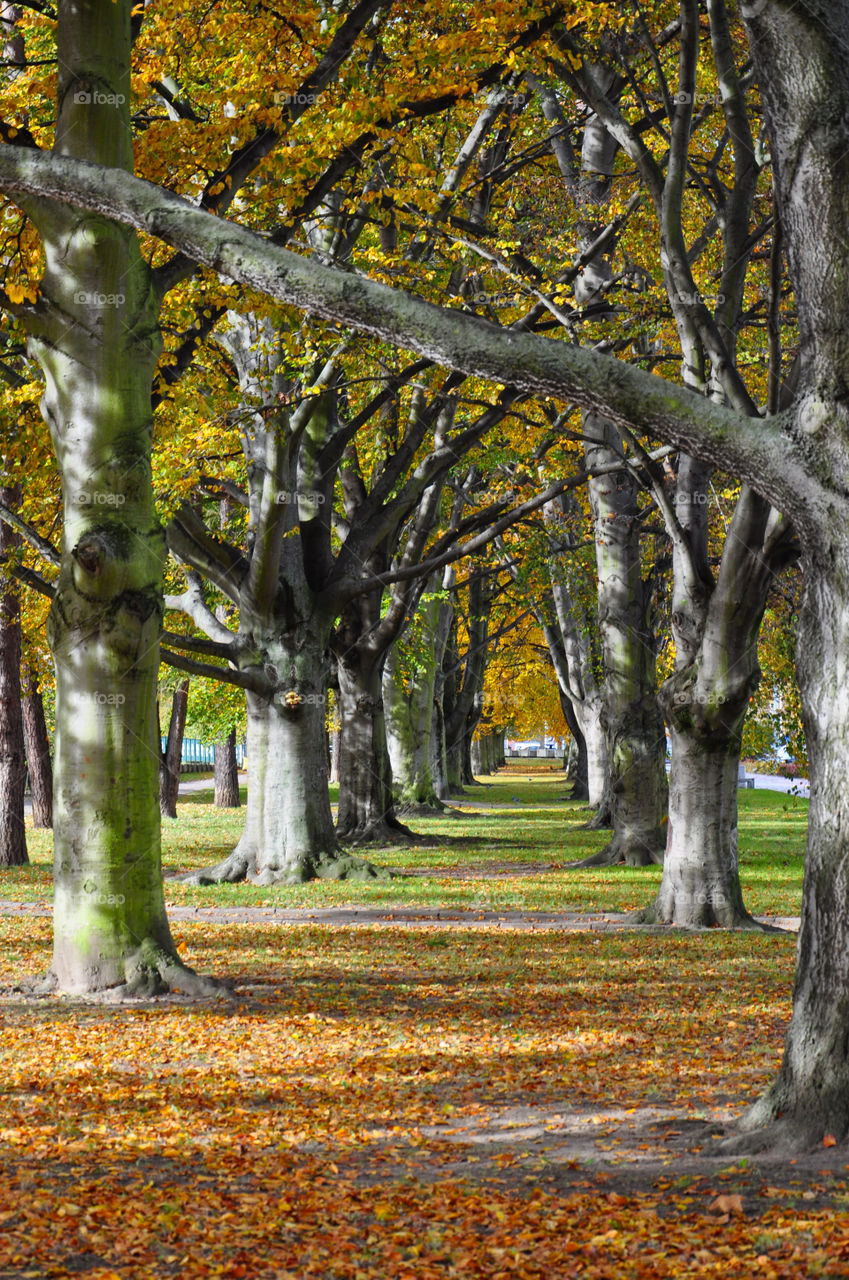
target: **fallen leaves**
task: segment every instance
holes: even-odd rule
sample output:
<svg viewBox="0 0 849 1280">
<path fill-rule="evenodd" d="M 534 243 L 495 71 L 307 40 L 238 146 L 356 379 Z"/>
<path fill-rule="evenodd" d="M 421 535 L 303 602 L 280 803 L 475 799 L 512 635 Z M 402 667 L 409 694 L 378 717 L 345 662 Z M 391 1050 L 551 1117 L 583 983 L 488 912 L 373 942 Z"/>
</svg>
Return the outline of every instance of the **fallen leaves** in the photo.
<svg viewBox="0 0 849 1280">
<path fill-rule="evenodd" d="M 721 1194 L 714 1199 L 708 1207 L 708 1212 L 715 1216 L 715 1220 L 722 1224 L 728 1223 L 733 1215 L 743 1215 L 743 1204 L 741 1194 Z"/>
<path fill-rule="evenodd" d="M 822 1254 L 821 1274 L 844 1275 L 849 1238 L 840 1218 L 821 1207 L 825 1186 L 808 1203 L 769 1183 L 747 1213 L 733 1183 L 672 1185 L 684 1116 L 698 1116 L 723 1091 L 738 1098 L 756 1093 L 774 1072 L 788 1000 L 792 938 L 603 936 L 452 930 L 447 947 L 432 950 L 425 934 L 399 929 L 342 929 L 179 922 L 180 944 L 188 963 L 248 987 L 235 1008 L 169 1005 L 105 1009 L 66 1001 L 0 1002 L 0 1227 L 0 1276 L 63 1275 L 83 1269 L 93 1280 L 215 1276 L 336 1280 L 456 1277 L 606 1278 L 806 1276 L 809 1260 Z M 581 1152 L 606 1150 L 616 1169 L 623 1129 L 651 1110 L 665 1114 L 674 1095 L 677 1122 L 652 1141 L 671 1171 L 668 1185 L 609 1186 Z M 48 967 L 49 920 L 0 920 L 14 960 L 0 960 L 2 980 Z M 582 1116 L 579 1149 L 564 1128 L 569 1114 Z M 549 1115 L 548 1123 L 528 1125 L 519 1112 L 533 1106 Z M 645 982 L 653 999 L 634 998 Z M 707 974 L 716 998 L 704 999 Z"/>
</svg>

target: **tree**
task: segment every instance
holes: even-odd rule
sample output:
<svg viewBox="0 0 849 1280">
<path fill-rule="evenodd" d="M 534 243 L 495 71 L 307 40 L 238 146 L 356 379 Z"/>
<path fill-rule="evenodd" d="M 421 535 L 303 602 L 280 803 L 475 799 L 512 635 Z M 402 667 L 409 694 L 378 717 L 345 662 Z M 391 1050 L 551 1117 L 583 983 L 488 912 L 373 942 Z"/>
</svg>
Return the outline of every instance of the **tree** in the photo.
<svg viewBox="0 0 849 1280">
<path fill-rule="evenodd" d="M 161 754 L 159 772 L 159 786 L 160 808 L 163 817 L 176 819 L 184 734 L 188 704 L 189 680 L 185 679 L 177 684 L 172 693 L 170 714 L 165 747 Z"/>
<path fill-rule="evenodd" d="M 670 817 L 663 878 L 655 903 L 642 914 L 646 921 L 759 928 L 743 904 L 737 857 L 736 782 L 744 717 L 758 680 L 757 633 L 776 574 L 797 553 L 792 527 L 747 485 L 742 488 L 723 546 L 715 579 L 709 563 L 707 505 L 710 468 L 685 456 L 674 469 L 648 468 L 647 475 L 672 544 L 673 582 L 671 621 L 675 645 L 675 670 L 662 687 L 661 699 L 672 745 Z M 760 167 L 747 112 L 744 83 L 735 66 L 733 41 L 724 4 L 708 4 L 709 30 L 724 131 L 713 152 L 696 144 L 706 119 L 697 112 L 697 78 L 701 71 L 699 29 L 693 13 L 684 5 L 674 112 L 670 113 L 671 145 L 661 165 L 608 86 L 623 83 L 618 65 L 613 73 L 585 62 L 577 70 L 564 62 L 561 74 L 587 99 L 611 144 L 619 143 L 640 174 L 655 208 L 665 288 L 683 358 L 683 382 L 753 415 L 759 411 L 744 377 L 740 344 L 748 266 L 763 228 L 751 231 Z M 777 319 L 782 239 L 774 234 L 770 314 Z M 780 344 L 772 343 L 769 408 L 777 409 L 780 380 Z M 705 254 L 720 285 L 715 295 L 695 282 L 696 265 Z M 657 48 L 649 80 L 658 80 L 666 103 L 673 97 Z M 685 232 L 699 203 L 705 204 L 703 230 L 688 244 Z M 697 151 L 701 182 L 691 183 L 696 195 L 685 202 L 685 175 L 696 171 Z M 709 252 L 711 220 L 722 232 L 720 250 Z M 639 635 L 639 604 L 635 605 L 627 635 Z M 566 35 L 561 47 L 574 53 L 574 42 Z"/>
<path fill-rule="evenodd" d="M 20 866 L 28 863 L 24 814 L 24 799 L 26 772 L 20 674 L 21 660 L 21 628 L 19 587 L 12 578 L 8 561 L 18 548 L 21 539 L 9 525 L 0 522 L 0 866 Z M 17 507 L 20 500 L 20 487 L 0 487 L 0 500 L 12 507 Z"/>
<path fill-rule="evenodd" d="M 450 607 L 447 590 L 440 590 L 440 576 L 435 574 L 427 584 L 406 632 L 395 641 L 389 651 L 383 677 L 383 694 L 393 786 L 400 812 L 405 816 L 409 814 L 441 812 L 444 806 L 437 790 L 438 780 L 434 775 L 434 717 L 437 668 L 441 667 L 450 624 Z"/>
<path fill-rule="evenodd" d="M 596 412 L 584 410 L 582 426 L 587 470 L 605 469 L 588 483 L 596 546 L 599 634 L 603 663 L 603 725 L 605 734 L 610 813 L 614 834 L 608 847 L 584 861 L 589 865 L 623 862 L 640 865 L 663 861 L 667 798 L 664 730 L 657 696 L 650 585 L 644 581 L 638 482 L 625 459 L 621 436 L 615 425 Z M 552 147 L 565 187 L 574 201 L 578 223 L 578 239 L 586 269 L 574 284 L 575 304 L 607 321 L 616 315 L 610 294 L 613 280 L 612 245 L 604 240 L 600 212 L 610 198 L 618 142 L 595 111 L 585 120 L 579 166 L 568 144 L 564 118 L 554 93 L 534 78 L 547 123 L 552 127 Z M 592 68 L 613 105 L 628 83 L 619 69 Z"/>
<path fill-rule="evenodd" d="M 28 662 L 23 665 L 21 680 L 23 721 L 27 767 L 29 779 L 32 807 L 33 828 L 51 828 L 53 821 L 53 787 L 52 764 L 42 693 L 33 666 Z"/>
</svg>

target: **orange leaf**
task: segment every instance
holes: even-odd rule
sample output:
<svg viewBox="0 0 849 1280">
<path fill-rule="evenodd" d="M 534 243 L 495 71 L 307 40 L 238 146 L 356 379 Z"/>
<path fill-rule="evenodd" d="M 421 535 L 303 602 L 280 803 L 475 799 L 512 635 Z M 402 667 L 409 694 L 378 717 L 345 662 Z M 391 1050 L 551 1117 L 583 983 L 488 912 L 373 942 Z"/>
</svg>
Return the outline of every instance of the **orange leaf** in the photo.
<svg viewBox="0 0 849 1280">
<path fill-rule="evenodd" d="M 710 1203 L 709 1210 L 722 1214 L 743 1214 L 743 1208 L 742 1197 L 738 1194 L 732 1195 L 719 1195 Z"/>
</svg>

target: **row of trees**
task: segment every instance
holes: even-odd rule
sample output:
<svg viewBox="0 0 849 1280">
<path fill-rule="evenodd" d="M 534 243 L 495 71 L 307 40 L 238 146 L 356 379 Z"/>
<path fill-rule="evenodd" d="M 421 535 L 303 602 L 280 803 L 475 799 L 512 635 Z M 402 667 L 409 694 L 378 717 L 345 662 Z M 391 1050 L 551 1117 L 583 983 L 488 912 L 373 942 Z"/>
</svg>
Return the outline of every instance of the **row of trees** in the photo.
<svg viewBox="0 0 849 1280">
<path fill-rule="evenodd" d="M 466 25 L 467 6 L 400 14 L 390 3 L 306 7 L 292 26 L 233 6 L 215 13 L 215 50 L 287 48 L 288 60 L 264 59 L 269 82 L 221 80 L 207 50 L 167 8 L 135 24 L 126 3 L 59 4 L 55 109 L 35 64 L 51 57 L 52 30 L 39 13 L 21 11 L 0 180 L 23 214 L 9 218 L 21 275 L 9 283 L 11 353 L 21 324 L 43 377 L 42 404 L 61 476 L 64 516 L 48 629 L 56 670 L 56 926 L 52 982 L 61 989 L 134 993 L 172 984 L 205 993 L 211 985 L 180 966 L 165 920 L 158 850 L 155 704 L 166 544 L 178 565 L 164 604 L 190 619 L 164 631 L 169 662 L 245 689 L 253 787 L 244 839 L 214 878 L 342 870 L 325 794 L 308 795 L 303 780 L 320 761 L 327 652 L 336 653 L 340 704 L 349 703 L 351 770 L 376 759 L 380 668 L 436 571 L 487 541 L 517 585 L 531 573 L 507 532 L 510 519 L 538 508 L 547 542 L 526 596 L 549 646 L 589 792 L 615 823 L 609 858 L 665 862 L 652 920 L 752 925 L 740 893 L 736 854 L 736 769 L 745 712 L 757 680 L 757 634 L 777 571 L 801 556 L 805 575 L 800 674 L 813 792 L 795 1013 L 780 1078 L 750 1123 L 794 1144 L 848 1131 L 843 910 L 846 628 L 843 377 L 845 72 L 849 6 L 762 0 L 736 11 L 722 0 L 655 6 L 650 23 L 622 6 L 515 6 Z M 658 693 L 674 748 L 665 857 L 663 741 L 656 688 L 658 565 L 669 554 L 674 667 Z M 589 477 L 600 622 L 596 655 L 569 504 Z M 172 460 L 192 444 L 216 469 L 188 469 L 157 511 L 151 445 L 154 420 Z M 374 763 L 339 829 L 358 837 L 392 811 Z M 716 466 L 744 482 L 722 536 L 706 517 Z M 321 134 L 305 133 L 310 107 L 321 112 Z M 485 441 L 483 505 L 473 500 Z M 154 184 L 133 177 L 134 131 L 140 165 Z M 523 482 L 537 495 L 517 508 Z"/>
</svg>

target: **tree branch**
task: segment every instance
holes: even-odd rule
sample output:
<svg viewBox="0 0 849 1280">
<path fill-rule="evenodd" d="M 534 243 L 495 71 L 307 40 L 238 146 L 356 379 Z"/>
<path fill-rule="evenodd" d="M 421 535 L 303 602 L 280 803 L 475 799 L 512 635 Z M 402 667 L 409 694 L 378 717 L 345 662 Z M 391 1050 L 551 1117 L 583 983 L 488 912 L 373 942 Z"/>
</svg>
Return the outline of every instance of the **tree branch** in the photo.
<svg viewBox="0 0 849 1280">
<path fill-rule="evenodd" d="M 0 502 L 0 519 L 16 530 L 27 543 L 52 565 L 58 568 L 61 564 L 61 555 L 48 541 L 43 538 L 26 522 L 16 513 Z"/>
<path fill-rule="evenodd" d="M 813 479 L 802 471 L 786 431 L 792 415 L 777 415 L 769 419 L 747 417 L 617 359 L 558 341 L 502 328 L 484 320 L 439 307 L 363 277 L 319 265 L 269 243 L 254 233 L 196 208 L 184 200 L 128 174 L 68 158 L 27 152 L 0 146 L 0 189 L 66 202 L 125 223 L 178 247 L 211 269 L 294 306 L 410 349 L 441 365 L 514 387 L 525 393 L 565 399 L 670 442 L 705 460 L 732 470 L 793 517 L 799 529 L 805 528 Z"/>
</svg>

